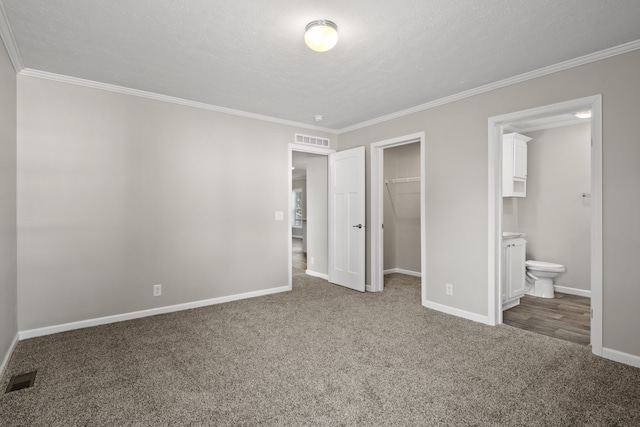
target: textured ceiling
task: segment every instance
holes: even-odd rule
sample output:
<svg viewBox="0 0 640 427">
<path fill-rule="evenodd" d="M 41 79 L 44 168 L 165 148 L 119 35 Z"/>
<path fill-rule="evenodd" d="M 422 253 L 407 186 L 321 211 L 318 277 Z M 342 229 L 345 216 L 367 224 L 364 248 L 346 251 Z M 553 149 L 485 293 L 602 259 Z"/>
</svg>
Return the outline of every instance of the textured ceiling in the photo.
<svg viewBox="0 0 640 427">
<path fill-rule="evenodd" d="M 391 1 L 349 0 L 299 1 L 285 0 L 1 0 L 20 53 L 24 67 L 196 101 L 231 109 L 333 129 L 343 128 L 570 59 L 640 39 L 640 0 L 429 0 L 397 0 Z M 315 19 L 330 19 L 338 24 L 340 37 L 337 47 L 326 53 L 312 52 L 303 42 L 304 25 Z M 313 121 L 316 114 L 325 116 L 321 123 Z"/>
</svg>

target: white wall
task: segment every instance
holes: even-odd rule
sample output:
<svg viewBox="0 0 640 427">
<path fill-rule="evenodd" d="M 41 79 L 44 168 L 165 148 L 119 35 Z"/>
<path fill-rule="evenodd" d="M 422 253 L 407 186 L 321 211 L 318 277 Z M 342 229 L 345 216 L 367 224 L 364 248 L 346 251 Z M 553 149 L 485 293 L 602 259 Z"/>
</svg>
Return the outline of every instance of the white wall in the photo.
<svg viewBox="0 0 640 427">
<path fill-rule="evenodd" d="M 420 181 L 407 182 L 409 183 L 385 184 L 384 205 L 384 270 L 399 269 L 419 273 L 421 269 L 420 244 Z M 384 149 L 384 181 L 396 178 L 420 177 L 420 143 L 414 143 L 405 145 Z"/>
<path fill-rule="evenodd" d="M 3 45 L 0 41 L 0 375 L 4 364 L 18 331 L 17 322 L 17 276 L 16 259 L 17 255 L 16 216 L 16 74 Z"/>
<path fill-rule="evenodd" d="M 437 303 L 482 316 L 488 316 L 488 159 L 487 126 L 490 117 L 598 94 L 603 96 L 603 240 L 604 263 L 603 292 L 603 347 L 640 357 L 640 345 L 636 325 L 640 325 L 640 312 L 637 308 L 640 292 L 635 265 L 640 257 L 640 180 L 640 145 L 638 141 L 637 118 L 640 114 L 640 86 L 638 76 L 640 68 L 640 51 L 634 51 L 481 94 L 420 112 L 372 125 L 340 135 L 339 146 L 341 150 L 422 131 L 426 133 L 426 231 L 426 271 L 422 273 L 426 280 L 426 297 L 429 302 Z M 454 284 L 454 296 L 445 295 L 445 283 Z"/>
<path fill-rule="evenodd" d="M 328 160 L 327 156 L 321 155 L 309 157 L 307 161 L 307 235 L 307 270 L 323 275 L 328 275 L 328 210 L 327 206 L 328 200 Z"/>
<path fill-rule="evenodd" d="M 527 234 L 527 258 L 564 264 L 567 270 L 555 280 L 556 285 L 590 291 L 590 243 L 591 199 L 582 197 L 582 193 L 590 193 L 590 123 L 576 125 L 525 133 L 533 139 L 528 144 L 527 198 L 517 198 L 518 230 Z"/>
<path fill-rule="evenodd" d="M 288 146 L 298 128 L 20 75 L 18 79 L 18 300 L 19 330 L 24 330 L 188 302 L 288 286 L 288 221 L 275 221 L 273 212 L 289 210 Z M 152 285 L 163 284 L 163 296 L 152 298 Z"/>
</svg>

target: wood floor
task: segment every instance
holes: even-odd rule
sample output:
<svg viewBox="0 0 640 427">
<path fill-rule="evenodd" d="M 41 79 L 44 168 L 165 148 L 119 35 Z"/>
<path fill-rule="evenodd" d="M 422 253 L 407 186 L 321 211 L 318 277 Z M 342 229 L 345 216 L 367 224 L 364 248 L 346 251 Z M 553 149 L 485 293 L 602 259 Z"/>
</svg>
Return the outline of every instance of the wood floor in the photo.
<svg viewBox="0 0 640 427">
<path fill-rule="evenodd" d="M 303 244 L 302 239 L 292 238 L 292 264 L 294 268 L 298 268 L 306 270 L 307 266 L 307 260 L 306 253 L 303 252 Z"/>
<path fill-rule="evenodd" d="M 503 322 L 512 326 L 580 344 L 585 346 L 590 344 L 590 298 L 555 292 L 554 299 L 548 299 L 526 295 L 521 300 L 520 305 L 503 312 Z"/>
</svg>

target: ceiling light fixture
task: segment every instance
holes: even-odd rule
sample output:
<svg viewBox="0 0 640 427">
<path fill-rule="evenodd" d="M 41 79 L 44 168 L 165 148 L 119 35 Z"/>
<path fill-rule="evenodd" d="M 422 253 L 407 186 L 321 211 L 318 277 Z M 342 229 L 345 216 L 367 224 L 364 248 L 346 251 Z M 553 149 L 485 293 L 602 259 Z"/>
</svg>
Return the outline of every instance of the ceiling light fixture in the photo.
<svg viewBox="0 0 640 427">
<path fill-rule="evenodd" d="M 336 45 L 338 40 L 337 25 L 331 21 L 325 20 L 316 20 L 307 24 L 304 39 L 308 47 L 313 50 L 319 52 L 324 52 L 330 50 Z"/>
<path fill-rule="evenodd" d="M 577 118 L 584 119 L 591 118 L 592 114 L 591 110 L 587 110 L 585 111 L 577 112 L 574 114 Z"/>
</svg>

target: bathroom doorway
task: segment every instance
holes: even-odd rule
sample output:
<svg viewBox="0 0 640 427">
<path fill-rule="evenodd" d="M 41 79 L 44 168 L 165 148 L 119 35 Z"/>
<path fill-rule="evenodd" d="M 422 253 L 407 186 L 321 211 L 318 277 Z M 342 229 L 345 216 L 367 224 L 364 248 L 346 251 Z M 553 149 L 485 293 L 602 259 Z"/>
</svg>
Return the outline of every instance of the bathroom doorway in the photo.
<svg viewBox="0 0 640 427">
<path fill-rule="evenodd" d="M 505 115 L 489 119 L 489 227 L 490 231 L 489 248 L 489 304 L 496 324 L 503 323 L 502 300 L 504 279 L 502 274 L 503 260 L 501 256 L 503 231 L 519 232 L 524 229 L 530 233 L 531 247 L 535 257 L 549 257 L 548 261 L 563 264 L 558 260 L 549 259 L 557 256 L 572 266 L 567 278 L 577 284 L 573 287 L 556 284 L 558 296 L 569 301 L 574 294 L 578 298 L 591 297 L 590 306 L 585 313 L 590 319 L 590 340 L 594 354 L 601 355 L 602 351 L 602 172 L 601 96 L 596 96 Z M 541 174 L 546 171 L 547 176 L 560 173 L 553 164 L 556 158 L 547 156 L 547 165 L 540 156 L 551 153 L 561 153 L 563 147 L 549 145 L 549 140 L 556 138 L 567 138 L 567 135 L 579 135 L 586 143 L 587 168 L 590 175 L 587 179 L 588 188 L 565 193 L 562 197 L 571 199 L 568 204 L 559 194 L 563 190 L 547 188 L 547 194 L 542 194 L 544 179 L 533 178 L 532 173 Z M 511 132 L 538 139 L 538 146 L 533 145 L 534 171 L 530 170 L 526 178 L 526 198 L 503 198 L 502 173 L 502 135 Z M 588 212 L 588 217 L 583 221 L 589 236 L 580 236 L 587 241 L 579 246 L 588 248 L 588 253 L 569 253 L 567 248 L 562 255 L 549 245 L 549 235 L 560 232 L 553 227 L 563 228 L 561 224 L 555 224 L 544 214 L 557 209 L 557 219 L 562 216 L 561 210 L 569 210 L 574 208 Z M 591 110 L 590 124 L 582 124 L 573 114 Z M 577 221 L 564 229 L 567 240 L 580 238 L 567 235 L 580 227 Z M 565 168 L 571 168 L 575 159 L 566 160 L 567 153 L 563 153 L 566 163 Z M 586 186 L 583 176 L 581 189 Z M 539 301 L 527 299 L 535 304 Z M 539 209 L 545 210 L 541 216 Z M 585 287 L 584 282 L 591 282 Z"/>
<path fill-rule="evenodd" d="M 584 345 L 590 345 L 590 207 L 590 119 L 585 112 L 580 119 L 573 114 L 559 115 L 537 120 L 513 122 L 504 126 L 506 145 L 517 138 L 528 139 L 520 155 L 527 158 L 527 181 L 522 183 L 524 196 L 513 197 L 509 185 L 503 179 L 503 203 L 502 232 L 510 238 L 503 238 L 503 261 L 508 260 L 506 264 L 519 260 L 507 257 L 506 251 L 526 253 L 526 259 L 555 264 L 550 271 L 527 271 L 524 264 L 521 269 L 516 266 L 512 274 L 523 274 L 525 280 L 514 278 L 514 284 L 503 283 L 503 322 L 508 325 Z M 558 276 L 540 280 L 540 274 Z M 510 298 L 509 291 L 516 296 L 515 300 Z M 519 250 L 516 246 L 517 242 L 523 243 Z M 504 156 L 513 159 L 506 150 Z M 520 281 L 525 287 L 519 288 Z"/>
</svg>

